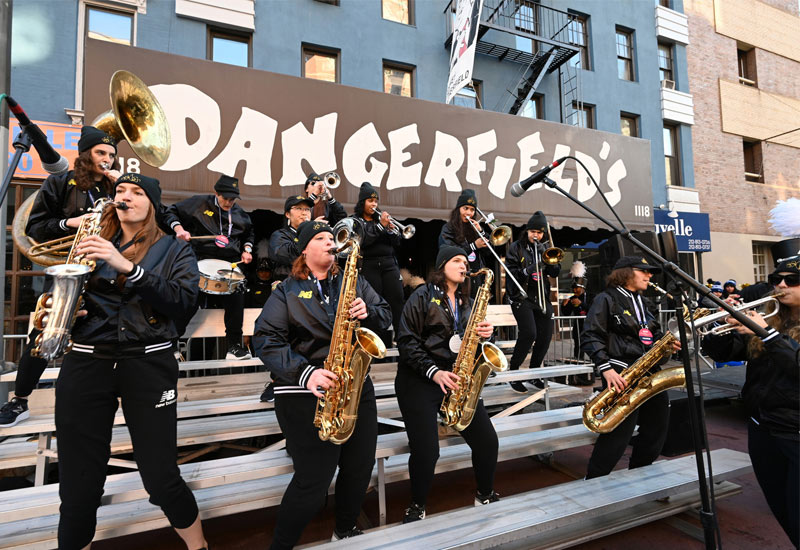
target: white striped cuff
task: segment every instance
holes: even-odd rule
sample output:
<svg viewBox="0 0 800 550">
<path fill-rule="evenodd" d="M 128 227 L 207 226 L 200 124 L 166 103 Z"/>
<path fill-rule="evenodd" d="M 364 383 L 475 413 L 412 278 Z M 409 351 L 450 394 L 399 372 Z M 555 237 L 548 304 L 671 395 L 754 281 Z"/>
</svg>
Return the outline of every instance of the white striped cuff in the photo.
<svg viewBox="0 0 800 550">
<path fill-rule="evenodd" d="M 761 339 L 765 343 L 779 336 L 779 332 L 775 329 L 774 328 L 770 328 L 766 336 Z"/>
<path fill-rule="evenodd" d="M 68 231 L 66 230 L 68 229 L 66 225 L 67 220 L 66 219 L 62 219 L 59 223 L 59 227 L 64 231 Z"/>
<path fill-rule="evenodd" d="M 147 354 L 171 348 L 173 344 L 169 341 L 165 342 L 159 343 L 145 346 L 145 354 Z"/>
<path fill-rule="evenodd" d="M 433 380 L 434 375 L 440 370 L 437 366 L 433 365 L 432 366 L 428 368 L 426 372 L 426 376 L 430 379 Z"/>
<path fill-rule="evenodd" d="M 174 230 L 176 226 L 181 225 L 182 225 L 180 221 L 175 221 L 170 224 L 170 228 Z"/>
<path fill-rule="evenodd" d="M 144 270 L 139 265 L 135 265 L 135 270 L 133 274 L 134 275 L 129 276 L 127 280 L 132 283 L 136 282 L 142 278 L 144 274 Z"/>
<path fill-rule="evenodd" d="M 313 372 L 319 368 L 311 365 L 308 365 L 301 374 L 299 378 L 299 386 L 302 388 L 306 388 L 308 380 Z"/>
<path fill-rule="evenodd" d="M 613 359 L 609 359 L 608 361 L 612 366 L 616 366 L 620 367 L 623 369 L 628 368 L 628 364 L 620 360 Z"/>
<path fill-rule="evenodd" d="M 601 372 L 610 368 L 611 368 L 611 366 L 607 361 L 606 363 L 599 365 L 598 364 L 596 368 L 597 368 L 599 372 Z"/>
</svg>

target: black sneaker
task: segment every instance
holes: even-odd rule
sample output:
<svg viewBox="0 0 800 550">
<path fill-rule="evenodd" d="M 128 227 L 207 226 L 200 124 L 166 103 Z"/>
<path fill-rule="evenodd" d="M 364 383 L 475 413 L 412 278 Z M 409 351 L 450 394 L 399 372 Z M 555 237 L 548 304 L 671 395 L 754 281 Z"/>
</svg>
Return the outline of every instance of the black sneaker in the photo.
<svg viewBox="0 0 800 550">
<path fill-rule="evenodd" d="M 412 502 L 409 508 L 406 509 L 404 515 L 402 522 L 404 524 L 413 522 L 421 520 L 425 518 L 426 514 L 425 507 Z"/>
<path fill-rule="evenodd" d="M 28 401 L 25 399 L 14 397 L 0 408 L 0 427 L 11 427 L 15 425 L 20 421 L 29 418 L 30 414 L 28 408 Z"/>
<path fill-rule="evenodd" d="M 491 491 L 488 495 L 484 495 L 479 492 L 476 493 L 476 497 L 474 502 L 474 506 L 480 506 L 499 501 L 499 495 L 495 491 Z"/>
<path fill-rule="evenodd" d="M 274 393 L 274 383 L 270 381 L 263 392 L 260 397 L 260 401 L 268 403 L 273 402 L 275 398 Z"/>
<path fill-rule="evenodd" d="M 512 389 L 517 392 L 520 393 L 527 393 L 528 391 L 524 384 L 520 381 L 513 381 L 509 383 Z"/>
<path fill-rule="evenodd" d="M 252 356 L 248 350 L 239 344 L 235 344 L 229 348 L 226 356 L 226 360 L 242 360 L 251 359 Z"/>
<path fill-rule="evenodd" d="M 358 528 L 354 526 L 352 529 L 342 532 L 335 529 L 334 530 L 331 540 L 333 542 L 347 538 L 363 535 L 363 531 Z"/>
</svg>

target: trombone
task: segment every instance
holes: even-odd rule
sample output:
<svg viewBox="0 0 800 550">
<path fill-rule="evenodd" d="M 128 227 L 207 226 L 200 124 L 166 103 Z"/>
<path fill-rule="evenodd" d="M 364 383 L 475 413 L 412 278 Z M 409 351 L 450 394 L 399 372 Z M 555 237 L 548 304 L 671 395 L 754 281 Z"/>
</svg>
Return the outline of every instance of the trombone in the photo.
<svg viewBox="0 0 800 550">
<path fill-rule="evenodd" d="M 512 231 L 510 227 L 506 225 L 499 225 L 492 212 L 488 216 L 482 212 L 479 208 L 475 207 L 476 212 L 482 217 L 477 223 L 485 223 L 492 229 L 490 236 L 491 241 L 494 246 L 501 246 L 507 243 L 512 237 Z"/>
<path fill-rule="evenodd" d="M 511 273 L 509 269 L 494 250 L 489 239 L 485 234 L 480 226 L 480 223 L 476 221 L 467 215 L 467 219 L 480 237 L 487 246 L 485 247 L 489 250 L 499 263 L 506 273 L 507 277 L 516 285 L 520 292 L 522 299 L 527 298 L 527 294 L 522 286 Z"/>
<path fill-rule="evenodd" d="M 404 225 L 399 223 L 396 219 L 389 215 L 389 221 L 394 227 L 393 229 L 389 229 L 389 233 L 401 235 L 404 239 L 409 239 L 414 236 L 416 230 L 414 225 L 410 224 Z M 375 212 L 379 217 L 382 213 L 382 211 L 376 207 Z"/>
<path fill-rule="evenodd" d="M 542 254 L 542 262 L 548 265 L 554 265 L 560 263 L 564 256 L 564 251 L 554 245 L 551 230 L 548 221 L 547 224 L 547 229 L 548 237 L 547 241 L 549 241 L 552 246 L 546 249 Z"/>
</svg>

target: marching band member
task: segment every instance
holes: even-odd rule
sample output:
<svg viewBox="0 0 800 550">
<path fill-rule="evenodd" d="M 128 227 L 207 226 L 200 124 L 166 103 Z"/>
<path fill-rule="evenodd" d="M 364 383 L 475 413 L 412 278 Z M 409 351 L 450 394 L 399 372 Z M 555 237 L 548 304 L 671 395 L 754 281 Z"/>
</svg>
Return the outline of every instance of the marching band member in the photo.
<svg viewBox="0 0 800 550">
<path fill-rule="evenodd" d="M 235 201 L 240 197 L 238 179 L 222 174 L 214 186 L 215 195 L 196 195 L 172 205 L 169 210 L 178 219 L 172 222 L 172 227 L 179 239 L 190 241 L 198 260 L 209 259 L 217 259 L 236 263 L 240 262 L 249 264 L 252 260 L 254 234 L 249 216 Z M 200 305 L 204 308 L 215 308 L 222 307 L 225 311 L 224 320 L 228 350 L 226 356 L 227 360 L 242 360 L 251 358 L 250 352 L 242 346 L 245 292 L 241 287 L 229 295 L 217 295 L 203 294 Z M 215 236 L 214 239 L 191 239 L 202 236 Z"/>
<path fill-rule="evenodd" d="M 401 239 L 387 212 L 377 212 L 379 197 L 376 189 L 365 181 L 361 186 L 358 199 L 354 211 L 355 216 L 364 222 L 364 236 L 361 245 L 361 253 L 363 257 L 363 266 L 362 273 L 374 290 L 388 302 L 392 311 L 392 325 L 396 336 L 399 326 L 404 302 L 403 283 L 394 250 L 399 244 Z M 388 331 L 379 335 L 385 343 L 391 342 Z"/>
<path fill-rule="evenodd" d="M 442 228 L 439 238 L 439 248 L 446 245 L 461 247 L 468 259 L 471 272 L 475 272 L 486 265 L 484 256 L 487 245 L 485 241 L 479 237 L 473 225 L 469 222 L 468 218 L 475 219 L 476 209 L 478 205 L 477 198 L 474 191 L 470 189 L 464 189 L 460 195 L 447 223 Z"/>
<path fill-rule="evenodd" d="M 280 426 L 286 438 L 286 448 L 293 461 L 294 475 L 282 499 L 271 549 L 293 548 L 306 526 L 323 506 L 331 482 L 338 465 L 339 471 L 335 488 L 336 520 L 333 541 L 361 534 L 356 523 L 374 466 L 378 427 L 374 389 L 369 376 L 364 382 L 354 434 L 342 445 L 320 440 L 314 421 L 318 398 L 337 383 L 334 373 L 322 367 L 329 352 L 342 279 L 335 261 L 335 246 L 331 227 L 321 222 L 309 221 L 300 226 L 297 245 L 302 254 L 295 260 L 291 275 L 275 288 L 257 321 L 254 338 L 262 360 L 275 379 L 275 411 Z M 357 296 L 351 305 L 350 315 L 372 330 L 385 330 L 391 319 L 389 306 L 369 285 L 364 278 L 358 277 Z"/>
<path fill-rule="evenodd" d="M 330 192 L 322 177 L 312 171 L 306 180 L 304 188 L 305 195 L 313 201 L 312 214 L 312 219 L 325 222 L 332 227 L 339 221 L 347 217 L 346 211 L 340 202 L 337 201 Z"/>
<path fill-rule="evenodd" d="M 178 369 L 172 342 L 179 336 L 175 323 L 195 313 L 199 279 L 196 262 L 190 246 L 160 232 L 154 217 L 159 208 L 161 191 L 156 179 L 128 173 L 116 179 L 114 200 L 126 202 L 128 210 L 107 209 L 103 216 L 101 234 L 86 237 L 77 245 L 76 252 L 98 262 L 84 291 L 85 316 L 78 318 L 72 332 L 73 348 L 64 358 L 56 387 L 56 424 L 59 445 L 60 515 L 58 534 L 59 548 L 66 550 L 88 548 L 95 533 L 97 509 L 101 504 L 115 413 L 121 400 L 139 471 L 152 503 L 161 507 L 170 522 L 190 550 L 206 548 L 195 498 L 181 477 L 177 463 L 177 389 Z"/>
<path fill-rule="evenodd" d="M 311 219 L 311 210 L 315 203 L 308 197 L 299 195 L 288 197 L 285 202 L 284 213 L 288 225 L 272 233 L 269 243 L 269 257 L 274 266 L 273 275 L 274 280 L 281 280 L 285 278 L 291 273 L 293 264 L 301 252 L 297 249 L 298 236 L 298 228 L 302 223 Z"/>
<path fill-rule="evenodd" d="M 506 292 L 511 302 L 512 312 L 516 320 L 519 333 L 510 363 L 510 370 L 518 370 L 528 353 L 531 352 L 530 369 L 539 368 L 549 348 L 553 329 L 553 309 L 550 300 L 550 286 L 549 277 L 557 277 L 560 271 L 560 264 L 550 265 L 544 263 L 542 257 L 545 247 L 542 242 L 547 224 L 546 218 L 540 210 L 531 216 L 519 238 L 510 245 L 506 258 L 506 264 L 515 279 L 523 285 L 528 297 L 523 299 L 516 285 L 506 278 Z M 527 390 L 521 381 L 510 382 L 512 389 L 524 394 Z M 542 383 L 537 380 L 537 386 Z"/>
<path fill-rule="evenodd" d="M 767 320 L 754 310 L 747 311 L 748 316 L 761 326 L 768 329 L 768 335 L 762 339 L 732 318 L 726 319 L 737 329 L 726 334 L 706 336 L 702 342 L 704 351 L 718 362 L 747 360 L 746 378 L 742 396 L 750 418 L 748 422 L 748 450 L 756 477 L 772 512 L 794 545 L 800 545 L 798 521 L 800 517 L 800 376 L 800 255 L 780 261 L 768 280 L 783 295 L 777 298 L 780 303 L 779 312 Z"/>
<path fill-rule="evenodd" d="M 573 295 L 563 301 L 561 305 L 561 314 L 564 316 L 586 316 L 590 304 L 590 300 L 586 292 L 586 278 L 582 277 L 573 277 L 572 288 Z M 580 350 L 580 334 L 583 329 L 584 323 L 583 319 L 571 319 L 570 321 L 573 344 L 573 355 L 575 359 L 582 359 L 583 354 Z M 579 264 L 579 261 L 574 262 Z"/>
<path fill-rule="evenodd" d="M 433 480 L 436 463 L 439 457 L 437 415 L 447 390 L 456 388 L 459 378 L 452 370 L 471 311 L 473 301 L 469 294 L 468 281 L 469 263 L 462 247 L 444 246 L 439 251 L 436 261 L 436 271 L 410 297 L 403 310 L 398 340 L 400 357 L 395 386 L 398 401 L 407 431 L 411 452 L 408 465 L 412 491 L 411 505 L 405 510 L 403 524 L 424 519 L 427 499 Z M 477 487 L 475 506 L 500 500 L 493 488 L 498 449 L 497 435 L 481 400 L 478 404 L 473 420 L 460 434 L 472 449 L 472 458 Z M 494 329 L 489 321 L 478 323 L 478 335 L 483 338 L 490 338 Z"/>
<path fill-rule="evenodd" d="M 617 391 L 623 390 L 627 384 L 619 374 L 652 348 L 652 344 L 662 337 L 660 326 L 641 293 L 647 289 L 651 276 L 661 270 L 647 263 L 646 259 L 636 256 L 625 256 L 618 260 L 607 280 L 607 288 L 595 297 L 587 315 L 581 339 L 581 350 L 588 354 L 602 376 L 603 388 L 610 386 Z M 639 429 L 637 437 L 633 439 L 633 449 L 629 463 L 629 469 L 650 465 L 659 456 L 667 435 L 669 412 L 668 392 L 661 392 L 652 397 L 634 411 L 611 432 L 602 434 L 597 438 L 588 466 L 586 479 L 607 475 L 621 458 L 638 423 Z M 674 343 L 675 352 L 680 349 L 680 341 Z"/>
<path fill-rule="evenodd" d="M 83 126 L 78 144 L 79 155 L 74 161 L 73 170 L 49 176 L 42 185 L 32 207 L 25 232 L 39 243 L 75 234 L 83 217 L 98 199 L 109 197 L 113 190 L 113 183 L 120 174 L 115 140 L 104 132 L 91 126 Z M 0 427 L 9 427 L 29 417 L 28 398 L 38 382 L 47 365 L 47 360 L 32 357 L 30 353 L 41 330 L 33 329 L 19 361 L 15 384 L 15 396 L 0 408 Z"/>
</svg>

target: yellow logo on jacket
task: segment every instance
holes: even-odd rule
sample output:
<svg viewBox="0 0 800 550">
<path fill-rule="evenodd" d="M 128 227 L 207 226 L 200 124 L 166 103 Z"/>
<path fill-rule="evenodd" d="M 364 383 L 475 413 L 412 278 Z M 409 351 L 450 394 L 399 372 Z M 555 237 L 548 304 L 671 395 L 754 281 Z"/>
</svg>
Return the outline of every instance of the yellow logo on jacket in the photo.
<svg viewBox="0 0 800 550">
<path fill-rule="evenodd" d="M 204 214 L 210 217 L 213 217 L 214 213 L 213 211 L 207 210 L 203 212 L 205 213 Z"/>
<path fill-rule="evenodd" d="M 306 291 L 300 291 L 298 295 L 299 298 L 306 299 L 311 299 L 312 297 L 312 293 L 311 289 Z"/>
<path fill-rule="evenodd" d="M 437 298 L 432 298 L 431 301 L 431 303 L 436 303 L 437 305 L 441 305 L 441 300 Z"/>
<path fill-rule="evenodd" d="M 68 185 L 76 186 L 76 181 L 75 179 L 71 179 L 68 181 Z"/>
<path fill-rule="evenodd" d="M 630 311 L 626 309 L 626 310 L 623 311 L 623 315 L 624 314 L 628 316 L 632 316 L 631 315 Z"/>
</svg>

